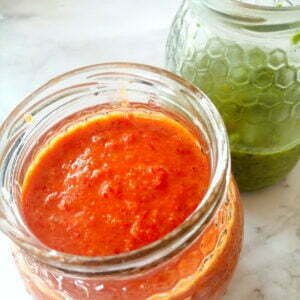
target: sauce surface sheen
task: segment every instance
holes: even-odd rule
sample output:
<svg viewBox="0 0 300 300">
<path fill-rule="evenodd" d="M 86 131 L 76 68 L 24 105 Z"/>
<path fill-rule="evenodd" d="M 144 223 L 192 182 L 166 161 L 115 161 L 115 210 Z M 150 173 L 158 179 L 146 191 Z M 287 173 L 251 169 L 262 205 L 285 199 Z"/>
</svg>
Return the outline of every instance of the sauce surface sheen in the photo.
<svg viewBox="0 0 300 300">
<path fill-rule="evenodd" d="M 41 150 L 27 171 L 23 185 L 21 208 L 25 220 L 30 229 L 39 240 L 49 247 L 59 251 L 73 254 L 93 256 L 102 255 L 112 255 L 137 249 L 158 240 L 181 224 L 194 210 L 200 202 L 208 187 L 210 178 L 210 164 L 208 155 L 204 150 L 200 140 L 185 126 L 171 118 L 159 113 L 131 112 L 132 113 L 114 112 L 75 125 L 52 139 L 50 143 Z"/>
</svg>

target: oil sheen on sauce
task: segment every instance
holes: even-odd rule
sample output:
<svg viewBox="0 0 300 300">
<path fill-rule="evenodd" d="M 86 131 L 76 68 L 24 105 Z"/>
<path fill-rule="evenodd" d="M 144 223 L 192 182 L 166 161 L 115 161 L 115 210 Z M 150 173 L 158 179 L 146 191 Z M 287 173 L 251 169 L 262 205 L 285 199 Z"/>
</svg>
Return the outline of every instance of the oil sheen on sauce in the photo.
<svg viewBox="0 0 300 300">
<path fill-rule="evenodd" d="M 204 144 L 189 128 L 172 118 L 161 113 L 133 111 L 129 113 L 119 112 L 108 113 L 74 125 L 65 132 L 57 135 L 38 153 L 27 171 L 23 185 L 21 208 L 25 221 L 35 236 L 43 243 L 52 249 L 72 254 L 92 256 L 113 255 L 137 249 L 160 239 L 181 224 L 195 209 L 203 197 L 208 187 L 210 178 L 210 164 L 208 155 L 203 150 Z"/>
</svg>

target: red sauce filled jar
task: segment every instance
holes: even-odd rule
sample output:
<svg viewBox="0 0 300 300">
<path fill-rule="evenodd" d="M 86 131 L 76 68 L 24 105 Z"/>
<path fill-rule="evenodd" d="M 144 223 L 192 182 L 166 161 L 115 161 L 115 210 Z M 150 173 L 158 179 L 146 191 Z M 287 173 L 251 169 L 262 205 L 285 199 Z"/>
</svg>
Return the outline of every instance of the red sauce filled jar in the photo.
<svg viewBox="0 0 300 300">
<path fill-rule="evenodd" d="M 105 300 L 120 299 L 141 300 L 184 299 L 217 299 L 223 295 L 237 263 L 241 248 L 243 231 L 243 215 L 238 191 L 231 173 L 228 140 L 222 119 L 209 99 L 199 90 L 181 78 L 167 71 L 144 65 L 121 63 L 112 63 L 89 66 L 69 72 L 52 80 L 31 94 L 10 114 L 0 129 L 0 164 L 1 204 L 0 209 L 1 229 L 13 242 L 13 252 L 17 266 L 29 292 L 36 299 L 48 300 L 59 299 L 101 299 Z M 210 159 L 207 185 L 197 204 L 185 218 L 171 230 L 138 247 L 129 248 L 125 251 L 109 252 L 99 255 L 101 247 L 90 255 L 83 255 L 84 243 L 80 238 L 73 240 L 72 248 L 78 244 L 77 253 L 62 252 L 63 243 L 56 242 L 56 247 L 48 247 L 44 239 L 38 239 L 29 225 L 32 215 L 22 208 L 22 195 L 27 185 L 29 171 L 43 152 L 52 145 L 57 137 L 72 133 L 78 124 L 86 124 L 98 117 L 112 115 L 131 115 L 150 118 L 160 116 L 185 128 L 189 133 L 201 141 L 201 151 Z M 140 189 L 135 190 L 143 198 L 150 181 L 162 192 L 165 174 L 164 168 L 152 168 L 139 182 Z M 133 153 L 157 164 L 163 153 L 157 157 L 149 155 L 139 146 L 142 151 Z M 67 239 L 65 224 L 60 228 L 50 223 L 49 235 L 53 231 Z M 141 145 L 158 139 L 159 132 L 150 139 L 144 130 L 145 141 Z M 185 184 L 178 185 L 173 181 L 174 192 L 179 186 L 189 198 L 190 190 L 184 190 Z M 103 197 L 109 197 L 107 183 L 100 188 Z M 156 231 L 163 230 L 165 223 L 160 220 L 161 224 L 155 224 Z M 172 206 L 166 204 L 165 215 L 172 214 Z M 127 147 L 131 135 L 121 136 Z M 188 158 L 183 163 L 192 165 L 194 160 Z M 178 156 L 170 159 L 174 168 Z M 122 233 L 113 238 L 126 240 Z M 65 155 L 52 156 L 55 162 Z M 178 182 L 185 182 L 179 171 Z M 59 182 L 59 175 L 49 183 Z M 41 216 L 39 226 L 45 226 Z M 119 247 L 117 239 L 111 243 Z M 79 149 L 85 134 L 78 143 Z M 110 231 L 101 234 L 109 237 Z M 147 182 L 141 189 L 140 182 Z M 53 175 L 49 166 L 49 178 Z M 113 249 L 109 243 L 105 249 Z M 37 175 L 35 182 L 42 181 Z M 106 147 L 112 147 L 112 143 L 108 142 Z M 122 165 L 119 157 L 120 165 L 117 161 L 114 166 Z M 144 123 L 139 132 L 146 128 Z M 47 176 L 44 169 L 41 176 Z M 186 205 L 180 211 L 187 211 Z M 61 215 L 68 221 L 66 215 Z"/>
</svg>

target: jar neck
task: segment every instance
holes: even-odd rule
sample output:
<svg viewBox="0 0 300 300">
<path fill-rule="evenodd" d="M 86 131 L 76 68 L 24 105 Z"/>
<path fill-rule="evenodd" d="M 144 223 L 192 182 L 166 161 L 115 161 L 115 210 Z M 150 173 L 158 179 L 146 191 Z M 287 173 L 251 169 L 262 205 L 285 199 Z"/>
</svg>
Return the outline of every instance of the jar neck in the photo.
<svg viewBox="0 0 300 300">
<path fill-rule="evenodd" d="M 112 63 L 89 66 L 69 72 L 52 80 L 34 92 L 22 102 L 8 117 L 0 129 L 0 229 L 18 245 L 41 262 L 66 271 L 88 274 L 111 274 L 125 272 L 133 272 L 153 266 L 173 256 L 194 240 L 204 229 L 213 216 L 215 211 L 226 196 L 230 177 L 230 160 L 227 136 L 223 122 L 218 112 L 206 96 L 195 87 L 179 77 L 165 70 L 143 65 L 120 63 Z M 73 122 L 77 122 L 110 110 L 136 109 L 140 107 L 173 112 L 190 121 L 206 140 L 211 162 L 211 181 L 207 192 L 195 211 L 187 219 L 182 225 L 158 241 L 135 251 L 114 256 L 102 257 L 88 257 L 71 255 L 55 251 L 41 244 L 31 233 L 22 219 L 19 209 L 22 188 L 22 181 L 27 168 L 40 147 L 53 138 L 53 134 L 67 129 Z"/>
<path fill-rule="evenodd" d="M 300 13 L 300 4 L 293 6 L 283 6 L 279 5 L 271 6 L 266 6 L 250 3 L 245 1 L 229 0 L 186 0 L 189 4 L 199 8 L 208 10 L 209 12 L 222 21 L 227 22 L 248 28 L 250 28 L 262 31 L 273 31 L 290 29 L 295 28 L 300 28 L 300 21 L 299 17 Z"/>
</svg>

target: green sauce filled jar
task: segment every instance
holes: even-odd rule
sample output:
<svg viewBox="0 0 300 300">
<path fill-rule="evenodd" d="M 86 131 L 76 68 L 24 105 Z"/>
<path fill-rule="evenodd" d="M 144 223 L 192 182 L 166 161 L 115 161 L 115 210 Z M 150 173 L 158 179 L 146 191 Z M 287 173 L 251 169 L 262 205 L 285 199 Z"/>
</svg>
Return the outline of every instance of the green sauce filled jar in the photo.
<svg viewBox="0 0 300 300">
<path fill-rule="evenodd" d="M 241 190 L 250 191 L 272 185 L 281 179 L 295 166 L 300 156 L 300 1 L 254 1 L 216 0 L 185 0 L 178 12 L 169 35 L 167 46 L 167 67 L 190 81 L 199 87 L 213 100 L 223 117 L 229 134 L 234 174 Z"/>
</svg>

